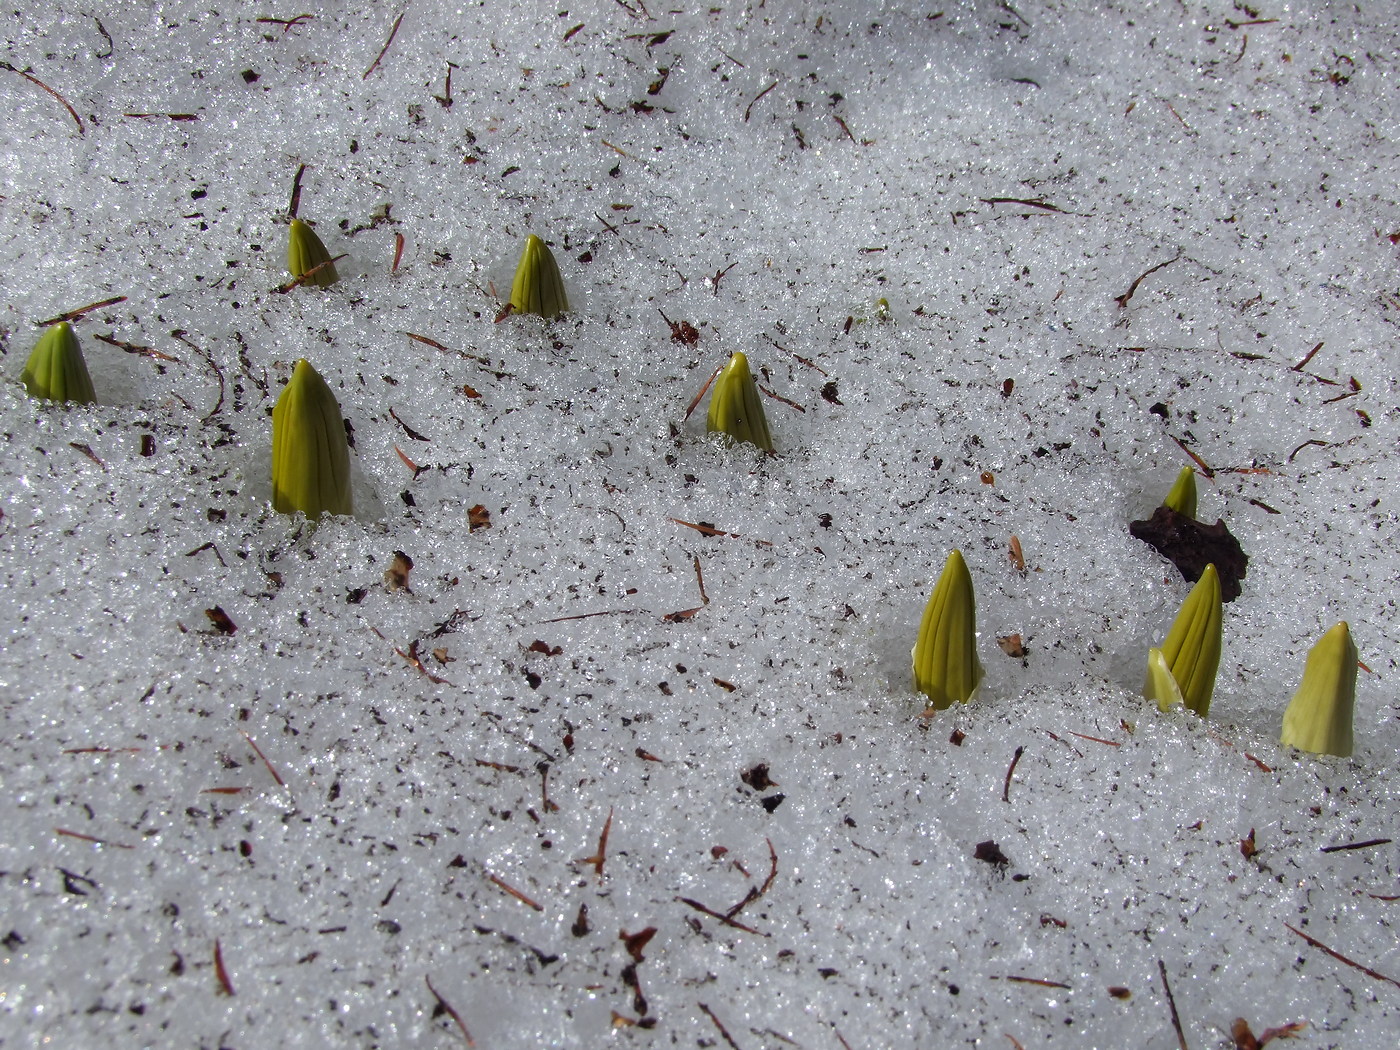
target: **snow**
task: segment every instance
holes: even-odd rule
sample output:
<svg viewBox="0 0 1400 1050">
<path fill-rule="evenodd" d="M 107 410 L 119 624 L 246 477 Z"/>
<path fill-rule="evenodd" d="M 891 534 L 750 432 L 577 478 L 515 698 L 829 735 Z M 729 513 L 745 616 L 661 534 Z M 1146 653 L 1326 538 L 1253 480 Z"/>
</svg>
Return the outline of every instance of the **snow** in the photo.
<svg viewBox="0 0 1400 1050">
<path fill-rule="evenodd" d="M 302 8 L 57 1 L 7 11 L 0 161 L 0 456 L 1 651 L 0 1046 L 425 1047 L 464 1045 L 428 982 L 485 1048 L 677 1045 L 822 1048 L 1178 1046 L 1164 975 L 1190 1047 L 1228 1047 L 1234 1017 L 1262 1030 L 1301 1021 L 1298 1046 L 1394 1047 L 1400 988 L 1328 955 L 1289 927 L 1383 975 L 1400 980 L 1395 843 L 1324 853 L 1326 847 L 1398 838 L 1396 401 L 1396 26 L 1382 5 L 989 3 L 699 5 L 370 2 L 289 22 Z M 1190 584 L 1126 528 L 1158 503 L 1188 459 L 1177 438 L 1205 462 L 1199 517 L 1225 520 L 1251 558 L 1241 597 L 1225 609 L 1225 650 L 1210 720 L 1159 712 L 1139 695 L 1148 647 L 1160 642 Z M 353 427 L 356 515 L 312 524 L 270 511 L 270 410 L 299 357 L 326 376 Z M 908 655 L 929 589 L 955 546 L 973 572 L 986 681 L 973 704 L 921 720 Z M 1354 757 L 1316 760 L 1278 745 L 1279 722 L 1313 640 L 1345 618 L 1361 652 Z M 722 444 L 686 406 L 733 350 L 744 350 L 764 386 L 777 455 Z M 29 400 L 17 378 L 43 320 L 118 295 L 76 323 L 100 403 L 77 409 Z M 575 311 L 559 322 L 497 315 L 527 233 L 552 244 Z M 300 211 L 338 255 L 339 285 L 283 292 L 288 196 L 304 163 Z M 408 591 L 383 582 L 396 550 L 412 558 Z M 656 927 L 639 964 L 618 936 Z M 699 330 L 695 345 L 674 341 L 662 313 Z M 1029 652 L 1012 660 L 995 639 L 1016 632 Z M 994 841 L 1008 863 L 976 859 Z"/>
</svg>

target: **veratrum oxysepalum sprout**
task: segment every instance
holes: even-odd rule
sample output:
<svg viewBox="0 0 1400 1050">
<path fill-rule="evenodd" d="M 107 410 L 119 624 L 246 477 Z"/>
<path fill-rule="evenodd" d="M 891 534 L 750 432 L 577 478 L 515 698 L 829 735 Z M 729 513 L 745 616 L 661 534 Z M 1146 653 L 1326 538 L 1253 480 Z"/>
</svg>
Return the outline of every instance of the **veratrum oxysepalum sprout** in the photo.
<svg viewBox="0 0 1400 1050">
<path fill-rule="evenodd" d="M 1327 754 L 1347 757 L 1353 753 L 1353 717 L 1358 661 L 1358 651 L 1350 636 L 1348 623 L 1342 621 L 1327 631 L 1309 652 L 1300 686 L 1284 713 L 1280 740 L 1282 744 L 1318 754 Z"/>
<path fill-rule="evenodd" d="M 1197 505 L 1197 487 L 1194 468 L 1183 467 L 1162 505 L 1188 517 L 1195 518 Z"/>
<path fill-rule="evenodd" d="M 510 299 L 512 312 L 535 314 L 554 318 L 570 309 L 558 266 L 550 249 L 539 237 L 532 234 L 527 237 L 513 280 Z"/>
<path fill-rule="evenodd" d="M 85 404 L 94 403 L 96 398 L 79 342 L 70 324 L 65 321 L 52 326 L 40 337 L 28 358 L 21 376 L 29 396 L 63 402 L 68 401 Z"/>
<path fill-rule="evenodd" d="M 714 381 L 707 418 L 707 431 L 725 433 L 737 441 L 749 442 L 767 451 L 773 451 L 773 444 L 757 386 L 751 372 L 745 354 L 736 351 Z"/>
<path fill-rule="evenodd" d="M 975 600 L 971 578 L 961 552 L 955 549 L 950 554 L 926 606 L 913 654 L 915 688 L 927 696 L 930 710 L 943 710 L 955 703 L 968 703 L 983 678 L 984 671 L 976 653 Z"/>
<path fill-rule="evenodd" d="M 337 399 L 317 371 L 304 359 L 298 361 L 291 378 L 274 407 L 272 477 L 274 510 L 283 513 L 302 512 L 314 520 L 323 513 L 352 514 L 348 442 L 343 418 Z"/>
<path fill-rule="evenodd" d="M 1156 701 L 1163 712 L 1180 703 L 1202 717 L 1208 716 L 1222 649 L 1222 604 L 1220 580 L 1214 564 L 1208 564 L 1197 582 L 1187 596 L 1161 648 L 1149 649 L 1147 678 L 1142 691 L 1146 697 Z"/>
<path fill-rule="evenodd" d="M 329 262 L 332 257 L 315 231 L 302 220 L 294 218 L 290 224 L 288 246 L 288 270 L 294 278 L 301 278 L 310 271 L 320 266 L 303 284 L 329 288 L 340 280 L 334 264 Z"/>
</svg>

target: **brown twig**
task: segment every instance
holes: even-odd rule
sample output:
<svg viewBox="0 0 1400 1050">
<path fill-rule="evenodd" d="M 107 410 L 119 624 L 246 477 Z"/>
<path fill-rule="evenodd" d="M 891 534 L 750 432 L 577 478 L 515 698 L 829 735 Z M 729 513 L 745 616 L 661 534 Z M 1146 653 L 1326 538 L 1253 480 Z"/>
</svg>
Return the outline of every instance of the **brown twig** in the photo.
<svg viewBox="0 0 1400 1050">
<path fill-rule="evenodd" d="M 1063 989 L 1069 989 L 1072 987 L 1065 983 L 1046 979 L 1036 978 L 1019 975 L 992 975 L 991 979 L 1000 980 L 1029 984 L 1043 987 Z"/>
<path fill-rule="evenodd" d="M 711 1009 L 704 1002 L 697 1003 L 700 1008 L 712 1022 L 721 1035 L 733 1050 L 741 1050 L 741 1049 L 724 1026 L 719 1020 Z"/>
<path fill-rule="evenodd" d="M 114 346 L 128 353 L 149 358 L 181 364 L 180 359 L 156 350 L 153 348 L 116 339 L 113 335 L 106 335 L 99 333 L 94 333 L 94 338 Z"/>
<path fill-rule="evenodd" d="M 543 912 L 543 906 L 489 871 L 484 872 L 488 880 L 513 897 L 519 900 L 534 910 Z"/>
<path fill-rule="evenodd" d="M 603 876 L 603 870 L 606 857 L 606 849 L 613 817 L 613 810 L 611 807 L 600 836 L 596 853 L 591 856 L 578 859 L 575 863 L 594 866 L 597 877 L 601 880 Z"/>
<path fill-rule="evenodd" d="M 760 936 L 769 936 L 760 931 L 737 921 L 731 917 L 713 910 L 696 900 L 678 895 L 675 900 L 685 904 L 690 907 L 717 920 L 725 925 L 745 931 Z"/>
<path fill-rule="evenodd" d="M 690 416 L 698 405 L 724 366 L 720 365 L 714 371 L 688 406 L 684 416 L 683 421 L 688 420 Z"/>
<path fill-rule="evenodd" d="M 541 777 L 541 801 L 542 809 L 547 813 L 560 811 L 560 807 L 549 798 L 548 785 L 548 777 L 551 766 L 547 763 L 540 763 L 538 767 Z"/>
<path fill-rule="evenodd" d="M 1043 732 L 1052 739 L 1065 745 L 1079 757 L 1084 758 L 1084 753 L 1062 738 L 1050 730 L 1041 728 Z"/>
<path fill-rule="evenodd" d="M 981 202 L 989 205 L 1006 204 L 1015 204 L 1056 213 L 1064 213 L 1063 209 L 1051 204 L 1046 203 L 1043 199 L 1026 199 L 1006 197 L 995 197 L 991 198 L 978 198 Z"/>
<path fill-rule="evenodd" d="M 806 409 L 802 406 L 791 400 L 778 394 L 771 389 L 760 384 L 756 384 L 761 392 L 773 399 L 783 403 L 800 412 L 805 414 Z"/>
<path fill-rule="evenodd" d="M 539 623 L 556 623 L 610 615 L 629 615 L 637 613 L 637 609 L 620 609 L 618 610 L 607 610 L 581 614 L 577 614 L 548 619 Z"/>
<path fill-rule="evenodd" d="M 300 14 L 288 19 L 264 16 L 255 19 L 256 23 L 281 25 L 284 36 L 300 24 L 313 18 L 313 14 Z"/>
<path fill-rule="evenodd" d="M 205 551 L 212 551 L 221 566 L 227 568 L 227 564 L 223 558 L 216 544 L 212 540 L 205 543 L 185 553 L 185 557 L 193 557 Z"/>
<path fill-rule="evenodd" d="M 1338 952 L 1328 947 L 1309 935 L 1284 922 L 1285 927 L 1312 945 L 1338 961 L 1355 968 L 1371 977 L 1391 984 L 1400 987 L 1400 981 L 1382 974 L 1375 970 L 1352 960 Z"/>
<path fill-rule="evenodd" d="M 70 446 L 84 455 L 98 466 L 105 472 L 107 468 L 105 464 L 95 453 L 90 446 L 85 443 L 79 442 L 69 442 Z"/>
<path fill-rule="evenodd" d="M 395 247 L 391 269 L 391 274 L 397 273 L 403 254 L 405 246 L 405 236 L 400 232 L 395 232 Z"/>
<path fill-rule="evenodd" d="M 72 105 L 58 92 L 27 71 L 18 68 L 8 62 L 0 61 L 0 69 L 5 69 L 17 74 L 36 85 L 59 101 L 67 110 L 74 120 L 81 136 L 86 134 L 82 119 Z"/>
<path fill-rule="evenodd" d="M 1329 443 L 1318 439 L 1309 439 L 1292 450 L 1287 458 L 1287 462 L 1291 463 L 1300 451 L 1309 446 L 1329 447 Z"/>
<path fill-rule="evenodd" d="M 111 298 L 92 303 L 86 305 L 51 318 L 36 323 L 36 327 L 47 327 L 62 322 L 69 322 L 78 320 L 87 313 L 126 301 L 127 296 L 117 296 Z"/>
<path fill-rule="evenodd" d="M 94 836 L 62 828 L 55 828 L 55 833 L 61 836 L 68 837 L 98 845 L 129 850 L 136 848 L 130 845 L 108 841 Z"/>
<path fill-rule="evenodd" d="M 712 290 L 714 297 L 718 296 L 719 285 L 722 278 L 732 269 L 738 265 L 737 261 L 716 272 L 712 279 Z"/>
<path fill-rule="evenodd" d="M 1180 115 L 1170 101 L 1163 99 L 1163 103 L 1177 120 L 1189 131 L 1193 131 L 1189 124 Z"/>
<path fill-rule="evenodd" d="M 454 98 L 452 92 L 452 73 L 455 68 L 459 68 L 456 64 L 449 61 L 447 64 L 447 69 L 445 78 L 444 95 L 433 97 L 445 108 L 450 108 L 454 103 Z"/>
<path fill-rule="evenodd" d="M 770 853 L 770 872 L 764 883 L 757 893 L 759 897 L 764 896 L 775 880 L 778 872 L 778 863 L 776 853 L 770 838 L 766 840 Z"/>
<path fill-rule="evenodd" d="M 1164 962 L 1159 959 L 1158 963 L 1160 975 L 1169 1007 L 1172 1024 L 1177 1036 L 1179 1050 L 1189 1050 L 1176 1004 L 1168 980 Z"/>
<path fill-rule="evenodd" d="M 221 993 L 233 997 L 236 993 L 223 959 L 220 941 L 216 938 L 214 944 L 213 954 L 216 976 L 219 983 L 219 989 Z"/>
<path fill-rule="evenodd" d="M 1262 771 L 1266 773 L 1273 773 L 1273 767 L 1267 765 L 1251 753 L 1245 752 L 1245 757 L 1249 760 Z"/>
<path fill-rule="evenodd" d="M 1216 472 L 1197 454 L 1187 446 L 1185 442 L 1173 435 L 1172 439 L 1181 448 L 1183 452 L 1197 464 L 1207 478 L 1213 478 Z"/>
<path fill-rule="evenodd" d="M 732 538 L 741 538 L 740 534 L 728 532 L 709 525 L 690 522 L 675 518 L 668 518 L 667 520 L 693 529 L 707 536 L 724 536 Z"/>
<path fill-rule="evenodd" d="M 521 767 L 478 758 L 474 758 L 474 762 L 479 766 L 501 771 L 518 774 L 523 772 Z"/>
<path fill-rule="evenodd" d="M 420 466 L 413 461 L 395 444 L 394 448 L 400 459 L 413 473 L 414 481 L 424 471 L 430 468 L 424 466 Z"/>
<path fill-rule="evenodd" d="M 309 269 L 299 276 L 290 281 L 278 286 L 274 291 L 280 294 L 285 294 L 295 289 L 314 277 L 321 271 L 329 267 L 333 267 L 335 263 L 347 257 L 349 253 L 341 253 Z"/>
<path fill-rule="evenodd" d="M 1024 746 L 1017 746 L 1012 760 L 1005 775 L 1004 786 L 1002 797 L 1003 802 L 1009 803 L 1009 790 L 1014 772 L 1025 750 Z"/>
<path fill-rule="evenodd" d="M 1179 260 L 1182 256 L 1178 255 L 1176 258 L 1160 263 L 1148 269 L 1135 279 L 1123 295 L 1114 297 L 1114 299 L 1121 308 L 1125 308 L 1127 304 L 1145 278 Z"/>
<path fill-rule="evenodd" d="M 1377 838 L 1364 841 L 1354 842 L 1323 847 L 1320 848 L 1320 852 L 1327 853 L 1368 848 L 1391 843 L 1392 839 L 1384 838 Z"/>
<path fill-rule="evenodd" d="M 1324 345 L 1324 341 L 1319 341 L 1305 356 L 1301 361 L 1291 367 L 1291 371 L 1301 372 L 1304 368 L 1322 348 Z"/>
<path fill-rule="evenodd" d="M 426 443 L 431 443 L 431 439 L 414 430 L 405 423 L 397 414 L 391 406 L 388 410 L 390 415 L 399 425 L 410 439 Z"/>
<path fill-rule="evenodd" d="M 453 686 L 452 682 L 434 674 L 424 665 L 418 653 L 418 643 L 415 639 L 410 645 L 407 651 L 395 647 L 395 652 L 434 684 Z"/>
<path fill-rule="evenodd" d="M 403 332 L 406 337 L 446 353 L 454 354 L 464 358 L 476 361 L 482 364 L 489 364 L 488 360 L 463 351 L 452 348 L 432 338 L 412 332 Z M 503 376 L 506 373 L 498 373 Z"/>
<path fill-rule="evenodd" d="M 245 739 L 252 748 L 263 763 L 279 787 L 286 789 L 287 785 L 278 772 L 273 766 L 260 748 L 249 734 L 243 733 Z"/>
<path fill-rule="evenodd" d="M 1096 742 L 1110 746 L 1121 746 L 1121 742 L 1113 741 L 1072 731 L 1069 731 L 1071 735 L 1087 740 Z"/>
<path fill-rule="evenodd" d="M 291 218 L 295 219 L 298 215 L 300 201 L 303 175 L 308 166 L 304 163 L 300 163 L 296 171 L 288 211 Z"/>
<path fill-rule="evenodd" d="M 469 1047 L 475 1047 L 475 1043 L 461 1015 L 434 987 L 430 978 L 425 975 L 425 981 L 429 990 L 436 1000 L 439 1007 L 453 1019 Z"/>
<path fill-rule="evenodd" d="M 394 22 L 387 40 L 374 60 L 362 76 L 362 80 L 367 80 L 378 66 L 394 40 L 406 13 L 405 11 L 398 16 Z"/>
<path fill-rule="evenodd" d="M 1011 534 L 1009 544 L 1009 554 L 1010 560 L 1019 573 L 1026 573 L 1026 565 L 1021 543 L 1017 535 Z"/>
<path fill-rule="evenodd" d="M 763 337 L 768 343 L 781 351 L 788 354 L 805 366 L 815 370 L 828 379 L 831 375 L 811 360 L 800 355 L 791 349 L 780 344 L 765 334 Z"/>
<path fill-rule="evenodd" d="M 778 81 L 775 81 L 760 92 L 749 104 L 746 108 L 743 118 L 745 122 L 749 121 L 754 105 L 771 91 L 778 86 Z"/>
</svg>

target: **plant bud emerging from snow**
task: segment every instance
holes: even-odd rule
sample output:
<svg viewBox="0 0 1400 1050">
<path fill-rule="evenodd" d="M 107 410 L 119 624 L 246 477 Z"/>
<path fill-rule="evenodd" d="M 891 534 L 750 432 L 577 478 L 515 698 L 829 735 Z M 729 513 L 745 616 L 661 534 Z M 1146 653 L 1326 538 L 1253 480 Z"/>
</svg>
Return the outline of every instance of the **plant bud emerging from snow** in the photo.
<svg viewBox="0 0 1400 1050">
<path fill-rule="evenodd" d="M 1161 504 L 1188 517 L 1195 518 L 1197 506 L 1197 488 L 1194 469 L 1188 466 L 1182 468 L 1173 486 Z"/>
<path fill-rule="evenodd" d="M 304 360 L 299 360 L 274 409 L 272 476 L 274 510 L 285 514 L 300 511 L 313 520 L 323 513 L 352 514 L 348 443 L 341 409 L 332 391 L 313 367 Z"/>
<path fill-rule="evenodd" d="M 955 549 L 950 554 L 925 609 L 913 655 L 915 687 L 928 697 L 930 711 L 946 709 L 956 702 L 965 703 L 971 699 L 984 674 L 976 652 L 975 600 L 971 578 L 961 552 Z"/>
<path fill-rule="evenodd" d="M 1281 743 L 1314 753 L 1347 757 L 1353 753 L 1353 714 L 1358 662 L 1358 652 L 1350 636 L 1348 625 L 1344 620 L 1328 630 L 1312 648 L 1308 655 L 1301 684 L 1283 715 Z"/>
<path fill-rule="evenodd" d="M 322 266 L 302 283 L 327 288 L 338 282 L 339 277 L 330 254 L 319 237 L 311 227 L 299 219 L 293 218 L 289 229 L 288 270 L 294 278 L 301 278 L 316 267 Z"/>
<path fill-rule="evenodd" d="M 1200 579 L 1188 594 L 1162 646 L 1149 651 L 1147 678 L 1143 690 L 1146 698 L 1156 700 L 1161 710 L 1166 711 L 1179 702 L 1203 717 L 1208 716 L 1222 648 L 1222 604 L 1220 580 L 1214 564 L 1208 564 Z"/>
<path fill-rule="evenodd" d="M 550 249 L 539 237 L 528 234 L 514 277 L 510 299 L 513 313 L 530 313 L 554 318 L 570 309 L 558 266 Z"/>
<path fill-rule="evenodd" d="M 707 418 L 707 431 L 724 433 L 738 441 L 749 442 L 769 452 L 774 448 L 759 393 L 745 355 L 736 351 L 714 382 Z"/>
<path fill-rule="evenodd" d="M 52 326 L 40 337 L 28 358 L 21 376 L 29 396 L 63 402 L 68 401 L 85 404 L 94 403 L 96 399 L 91 381 L 78 340 L 69 323 L 65 321 Z"/>
</svg>

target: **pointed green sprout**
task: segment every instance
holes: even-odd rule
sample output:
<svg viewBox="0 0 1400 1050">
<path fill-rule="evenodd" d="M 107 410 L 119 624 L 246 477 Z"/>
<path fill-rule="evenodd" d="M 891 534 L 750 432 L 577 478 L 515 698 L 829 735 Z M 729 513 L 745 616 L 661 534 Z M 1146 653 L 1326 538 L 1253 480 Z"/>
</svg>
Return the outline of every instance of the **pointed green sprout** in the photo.
<svg viewBox="0 0 1400 1050">
<path fill-rule="evenodd" d="M 1164 500 L 1162 505 L 1188 517 L 1195 518 L 1197 505 L 1197 488 L 1194 468 L 1187 466 L 1182 468 L 1173 486 Z"/>
<path fill-rule="evenodd" d="M 1146 697 L 1157 701 L 1160 710 L 1166 711 L 1176 704 L 1182 704 L 1202 717 L 1208 716 L 1222 648 L 1222 604 L 1220 579 L 1213 563 L 1208 565 L 1186 598 L 1162 646 L 1149 650 L 1147 678 L 1143 688 Z"/>
<path fill-rule="evenodd" d="M 1309 652 L 1300 686 L 1285 711 L 1282 722 L 1281 743 L 1314 753 L 1347 757 L 1353 754 L 1353 712 L 1359 654 L 1350 636 L 1348 624 L 1343 620 L 1327 631 Z"/>
<path fill-rule="evenodd" d="M 28 358 L 21 376 L 29 396 L 63 402 L 68 401 L 84 404 L 94 403 L 96 398 L 79 342 L 70 324 L 65 321 L 52 326 L 40 337 Z"/>
<path fill-rule="evenodd" d="M 558 266 L 550 249 L 539 237 L 532 234 L 527 237 L 513 280 L 510 301 L 513 313 L 530 313 L 554 318 L 570 309 Z"/>
<path fill-rule="evenodd" d="M 924 612 L 916 645 L 912 651 L 915 687 L 927 696 L 930 710 L 944 710 L 956 702 L 965 703 L 971 699 L 982 679 L 984 672 L 976 653 L 975 600 L 971 578 L 961 552 L 955 548 L 949 555 Z"/>
<path fill-rule="evenodd" d="M 339 277 L 330 254 L 319 237 L 311 227 L 299 219 L 293 218 L 289 227 L 288 270 L 294 278 L 301 278 L 309 271 L 325 263 L 322 267 L 302 283 L 328 288 L 338 282 Z"/>
<path fill-rule="evenodd" d="M 764 450 L 773 451 L 773 445 L 758 389 L 743 352 L 735 352 L 714 381 L 707 418 L 707 431 L 725 433 L 736 441 L 749 442 Z"/>
<path fill-rule="evenodd" d="M 272 476 L 274 510 L 290 514 L 299 511 L 314 519 L 323 513 L 352 514 L 348 443 L 344 422 L 337 399 L 317 371 L 305 359 L 299 360 L 274 409 Z"/>
</svg>

